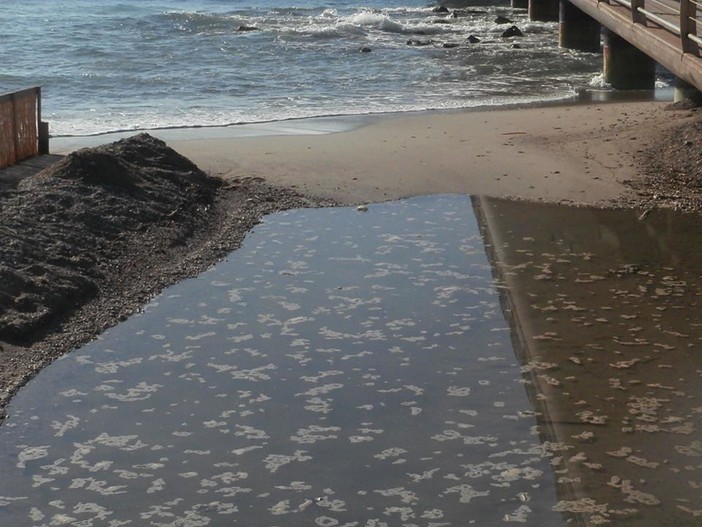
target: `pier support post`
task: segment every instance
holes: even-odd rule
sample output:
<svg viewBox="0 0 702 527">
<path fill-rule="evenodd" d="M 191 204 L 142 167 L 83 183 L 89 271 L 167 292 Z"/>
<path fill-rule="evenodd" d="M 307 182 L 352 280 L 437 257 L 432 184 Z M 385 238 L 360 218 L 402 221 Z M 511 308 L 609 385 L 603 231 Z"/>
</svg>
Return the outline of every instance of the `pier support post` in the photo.
<svg viewBox="0 0 702 527">
<path fill-rule="evenodd" d="M 600 42 L 601 26 L 597 21 L 582 11 L 567 0 L 560 0 L 559 25 L 559 46 L 565 48 L 588 52 L 598 53 L 601 49 Z"/>
<path fill-rule="evenodd" d="M 702 92 L 695 87 L 678 77 L 675 77 L 674 90 L 674 102 L 677 102 L 685 100 L 691 100 L 698 104 L 702 103 Z"/>
<path fill-rule="evenodd" d="M 513 8 L 524 9 L 528 9 L 529 1 L 530 0 L 511 0 L 511 7 Z"/>
<path fill-rule="evenodd" d="M 655 86 L 655 61 L 615 33 L 604 27 L 603 32 L 604 78 L 613 88 L 621 90 L 653 90 Z"/>
<path fill-rule="evenodd" d="M 554 21 L 558 21 L 559 17 L 559 0 L 528 0 L 528 7 L 529 19 L 533 21 L 540 21 L 545 22 Z"/>
</svg>

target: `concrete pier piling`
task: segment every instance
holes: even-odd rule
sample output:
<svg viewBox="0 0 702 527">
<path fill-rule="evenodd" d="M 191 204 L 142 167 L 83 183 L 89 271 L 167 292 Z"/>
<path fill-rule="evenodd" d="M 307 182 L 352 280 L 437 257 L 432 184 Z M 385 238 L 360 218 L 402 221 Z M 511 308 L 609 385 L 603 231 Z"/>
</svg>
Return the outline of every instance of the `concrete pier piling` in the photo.
<svg viewBox="0 0 702 527">
<path fill-rule="evenodd" d="M 699 0 L 658 0 L 650 2 L 646 0 L 559 0 L 559 43 L 561 47 L 595 52 L 601 43 L 604 62 L 604 78 L 614 89 L 627 90 L 655 90 L 656 62 L 676 76 L 675 99 L 702 99 L 702 10 Z M 554 4 L 552 0 L 529 0 L 529 15 L 532 20 L 543 20 L 551 18 Z M 598 23 L 601 28 L 598 35 Z"/>
<path fill-rule="evenodd" d="M 647 55 L 612 31 L 604 27 L 602 32 L 603 38 L 604 72 L 605 81 L 609 83 L 614 89 L 629 90 L 653 90 L 655 86 L 655 61 Z"/>
<path fill-rule="evenodd" d="M 689 99 L 698 103 L 702 103 L 702 92 L 692 85 L 688 83 L 679 77 L 675 77 L 674 88 L 674 102 L 678 102 Z"/>
<path fill-rule="evenodd" d="M 528 0 L 528 7 L 529 19 L 533 21 L 541 21 L 546 22 L 559 20 L 559 0 Z"/>
<path fill-rule="evenodd" d="M 559 43 L 560 47 L 582 51 L 598 53 L 601 49 L 601 26 L 598 22 L 575 6 L 569 0 L 560 0 L 559 17 Z"/>
</svg>

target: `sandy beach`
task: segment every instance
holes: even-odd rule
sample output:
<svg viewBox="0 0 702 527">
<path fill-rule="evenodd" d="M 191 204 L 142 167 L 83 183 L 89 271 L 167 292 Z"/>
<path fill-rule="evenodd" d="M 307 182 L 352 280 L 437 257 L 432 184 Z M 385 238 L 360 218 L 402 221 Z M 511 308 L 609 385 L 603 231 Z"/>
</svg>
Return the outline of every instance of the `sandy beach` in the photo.
<svg viewBox="0 0 702 527">
<path fill-rule="evenodd" d="M 228 179 L 244 176 L 258 176 L 272 184 L 295 188 L 304 193 L 331 198 L 343 203 L 387 200 L 424 194 L 461 193 L 583 205 L 609 206 L 620 203 L 629 191 L 627 184 L 640 173 L 641 155 L 662 131 L 695 117 L 690 110 L 672 110 L 666 102 L 632 102 L 628 103 L 601 103 L 521 109 L 391 115 L 351 130 L 338 133 L 236 137 L 234 126 L 232 137 L 198 138 L 208 131 L 196 131 L 188 140 L 163 138 L 176 150 L 192 160 L 206 172 Z"/>
<path fill-rule="evenodd" d="M 0 412 L 17 390 L 51 361 L 89 341 L 139 309 L 167 286 L 199 273 L 239 246 L 249 229 L 266 214 L 288 208 L 378 202 L 419 195 L 458 193 L 583 206 L 640 208 L 643 212 L 659 206 L 698 212 L 702 206 L 701 177 L 695 145 L 702 143 L 702 129 L 698 110 L 675 107 L 662 101 L 571 105 L 507 110 L 420 113 L 349 118 L 318 119 L 228 127 L 151 131 L 209 175 L 223 179 L 209 206 L 199 208 L 183 221 L 170 214 L 141 221 L 137 227 L 115 223 L 115 240 L 96 253 L 89 246 L 69 248 L 70 258 L 56 259 L 51 245 L 31 248 L 39 260 L 21 263 L 3 271 L 35 285 L 20 304 L 8 296 L 8 310 L 30 318 L 40 315 L 50 321 L 38 330 L 0 341 Z M 52 203 L 56 193 L 52 181 L 39 174 L 36 179 L 5 190 L 6 205 L 14 203 L 18 212 L 7 211 L 0 225 L 17 240 L 8 240 L 7 247 L 24 243 L 27 226 L 38 229 L 47 222 L 64 226 L 66 233 L 90 230 L 79 218 L 91 216 L 54 207 L 40 218 L 32 203 Z M 47 299 L 57 296 L 49 286 L 56 282 L 42 272 L 80 274 L 73 261 L 83 261 L 92 274 L 91 297 L 73 300 L 69 309 L 45 311 Z M 107 144 L 136 133 L 125 133 L 79 138 L 58 138 L 52 142 L 52 154 L 67 154 L 82 148 Z M 92 210 L 89 169 L 82 197 L 67 199 L 78 210 Z M 96 205 L 105 208 L 104 217 L 115 217 L 110 198 Z M 112 168 L 96 179 L 118 177 Z M 182 187 L 179 199 L 188 201 L 188 188 Z M 141 171 L 139 162 L 126 161 L 132 170 Z M 14 317 L 3 312 L 3 320 L 12 326 Z M 108 184 L 99 191 L 118 192 Z M 119 159 L 109 166 L 123 166 Z M 160 153 L 171 160 L 175 154 Z M 47 195 L 36 195 L 40 187 Z M 159 200 L 159 190 L 151 198 Z"/>
</svg>

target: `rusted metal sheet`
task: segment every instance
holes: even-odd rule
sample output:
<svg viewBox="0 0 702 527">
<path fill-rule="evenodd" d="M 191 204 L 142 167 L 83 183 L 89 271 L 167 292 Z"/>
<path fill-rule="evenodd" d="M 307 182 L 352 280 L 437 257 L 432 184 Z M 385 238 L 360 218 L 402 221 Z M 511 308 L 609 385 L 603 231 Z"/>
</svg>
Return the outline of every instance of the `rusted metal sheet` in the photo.
<svg viewBox="0 0 702 527">
<path fill-rule="evenodd" d="M 33 87 L 21 91 L 4 94 L 0 94 L 0 169 L 39 153 L 39 132 L 41 117 L 41 91 L 39 87 Z"/>
<path fill-rule="evenodd" d="M 15 136 L 14 117 L 14 106 L 10 100 L 0 101 L 0 168 L 8 166 L 16 162 Z"/>
</svg>

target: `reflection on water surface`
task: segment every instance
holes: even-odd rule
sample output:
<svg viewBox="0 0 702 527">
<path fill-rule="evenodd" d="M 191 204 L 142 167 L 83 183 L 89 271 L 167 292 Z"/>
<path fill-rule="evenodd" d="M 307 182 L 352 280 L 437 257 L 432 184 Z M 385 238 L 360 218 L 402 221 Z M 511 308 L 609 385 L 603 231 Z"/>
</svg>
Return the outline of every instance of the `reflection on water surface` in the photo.
<svg viewBox="0 0 702 527">
<path fill-rule="evenodd" d="M 695 226 L 689 218 L 669 215 L 638 221 L 634 214 L 539 206 L 444 195 L 373 206 L 365 214 L 351 209 L 297 210 L 269 217 L 225 263 L 164 293 L 147 310 L 48 368 L 13 401 L 9 422 L 0 431 L 0 525 L 158 526 L 275 525 L 364 526 L 446 526 L 521 523 L 540 526 L 587 525 L 695 525 L 702 514 L 702 446 L 696 434 L 702 410 L 697 388 L 702 367 L 696 349 L 700 334 Z"/>
</svg>

